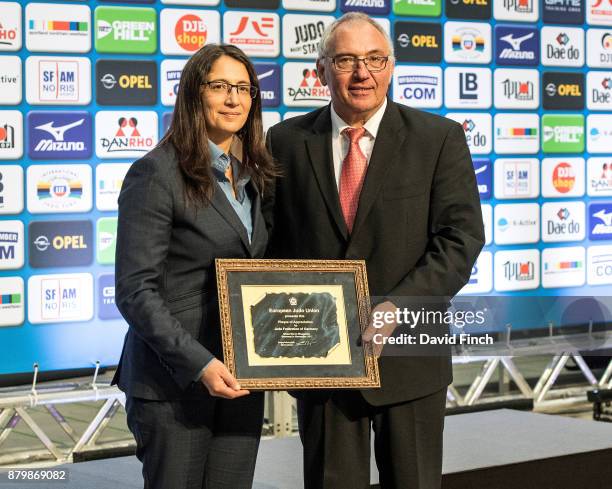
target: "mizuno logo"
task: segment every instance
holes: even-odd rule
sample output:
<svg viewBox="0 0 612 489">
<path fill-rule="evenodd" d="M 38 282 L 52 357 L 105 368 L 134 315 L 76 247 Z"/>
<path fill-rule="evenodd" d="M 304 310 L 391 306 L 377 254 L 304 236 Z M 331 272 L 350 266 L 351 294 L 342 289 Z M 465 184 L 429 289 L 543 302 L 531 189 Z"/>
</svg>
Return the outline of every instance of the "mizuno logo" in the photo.
<svg viewBox="0 0 612 489">
<path fill-rule="evenodd" d="M 81 119 L 74 122 L 63 126 L 57 127 L 53 127 L 54 121 L 36 127 L 36 129 L 42 130 L 47 132 L 53 136 L 56 141 L 64 141 L 64 136 L 65 132 L 73 128 L 82 125 L 85 119 Z"/>
<path fill-rule="evenodd" d="M 523 36 L 518 38 L 514 38 L 514 34 L 512 33 L 500 38 L 501 40 L 506 42 L 511 45 L 513 50 L 518 51 L 521 49 L 521 44 L 525 41 L 534 37 L 534 33 L 532 32 Z"/>
<path fill-rule="evenodd" d="M 603 209 L 593 214 L 593 217 L 595 217 L 599 219 L 607 226 L 612 226 L 612 212 L 608 213 L 606 213 L 605 209 Z"/>
<path fill-rule="evenodd" d="M 274 70 L 273 69 L 258 75 L 258 80 L 261 80 L 269 77 L 273 75 Z"/>
</svg>

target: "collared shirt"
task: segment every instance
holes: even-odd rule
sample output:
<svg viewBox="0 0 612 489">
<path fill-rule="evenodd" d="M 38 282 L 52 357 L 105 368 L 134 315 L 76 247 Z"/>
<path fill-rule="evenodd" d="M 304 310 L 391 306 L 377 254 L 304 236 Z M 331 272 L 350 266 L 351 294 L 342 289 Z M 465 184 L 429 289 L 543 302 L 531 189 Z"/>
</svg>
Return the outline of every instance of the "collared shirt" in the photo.
<svg viewBox="0 0 612 489">
<path fill-rule="evenodd" d="M 342 131 L 346 128 L 351 127 L 343 121 L 335 111 L 331 103 L 331 110 L 332 134 L 332 150 L 334 169 L 334 173 L 337 186 L 339 187 L 340 176 L 342 168 L 342 164 L 349 148 L 349 141 L 347 137 L 342 135 Z M 377 133 L 383 116 L 387 106 L 387 98 L 381 106 L 364 125 L 366 132 L 359 142 L 360 148 L 366 157 L 367 163 L 369 163 Z"/>
<path fill-rule="evenodd" d="M 252 217 L 251 213 L 252 203 L 250 198 L 246 190 L 246 186 L 250 179 L 249 175 L 240 177 L 236 182 L 236 195 L 233 194 L 232 184 L 225 174 L 230 164 L 232 165 L 232 171 L 235 179 L 239 175 L 241 163 L 231 151 L 229 155 L 225 153 L 215 144 L 209 140 L 209 147 L 211 154 L 213 173 L 226 197 L 247 231 L 247 235 L 250 243 L 252 236 Z"/>
</svg>

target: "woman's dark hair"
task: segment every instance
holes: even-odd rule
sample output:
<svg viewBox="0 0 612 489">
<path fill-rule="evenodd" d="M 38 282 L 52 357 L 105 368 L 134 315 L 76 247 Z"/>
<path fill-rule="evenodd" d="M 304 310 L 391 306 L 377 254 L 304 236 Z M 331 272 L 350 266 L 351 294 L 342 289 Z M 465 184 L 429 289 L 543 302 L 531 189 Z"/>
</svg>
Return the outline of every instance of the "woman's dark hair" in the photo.
<svg viewBox="0 0 612 489">
<path fill-rule="evenodd" d="M 201 88 L 212 68 L 213 63 L 222 56 L 228 56 L 242 63 L 248 72 L 250 84 L 258 88 L 257 94 L 253 101 L 245 124 L 237 134 L 242 142 L 243 153 L 240 157 L 242 164 L 242 171 L 249 174 L 261 193 L 276 175 L 273 161 L 265 146 L 261 110 L 261 98 L 257 75 L 252 64 L 244 52 L 235 46 L 222 44 L 209 44 L 197 51 L 188 61 L 183 69 L 171 124 L 167 132 L 158 145 L 172 144 L 176 153 L 180 170 L 184 179 L 187 201 L 194 204 L 204 204 L 211 199 L 214 187 L 205 117 L 205 102 L 201 94 Z"/>
</svg>

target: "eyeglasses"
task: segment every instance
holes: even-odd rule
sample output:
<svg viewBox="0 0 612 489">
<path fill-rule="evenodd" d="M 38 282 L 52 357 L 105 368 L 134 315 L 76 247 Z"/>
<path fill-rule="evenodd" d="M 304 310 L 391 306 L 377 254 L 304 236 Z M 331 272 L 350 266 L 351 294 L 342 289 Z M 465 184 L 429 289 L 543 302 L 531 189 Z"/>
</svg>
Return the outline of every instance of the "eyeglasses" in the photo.
<svg viewBox="0 0 612 489">
<path fill-rule="evenodd" d="M 336 70 L 342 72 L 351 72 L 358 69 L 359 61 L 363 61 L 366 68 L 371 72 L 378 72 L 384 70 L 390 56 L 372 55 L 364 57 L 360 57 L 349 55 L 338 55 L 340 56 L 328 57 L 332 61 Z"/>
<path fill-rule="evenodd" d="M 238 95 L 243 97 L 247 96 L 254 99 L 257 96 L 258 88 L 252 85 L 242 84 L 232 84 L 225 81 L 220 81 L 215 80 L 202 83 L 204 84 L 213 95 L 224 95 L 226 96 L 230 94 L 232 89 L 235 88 Z"/>
</svg>

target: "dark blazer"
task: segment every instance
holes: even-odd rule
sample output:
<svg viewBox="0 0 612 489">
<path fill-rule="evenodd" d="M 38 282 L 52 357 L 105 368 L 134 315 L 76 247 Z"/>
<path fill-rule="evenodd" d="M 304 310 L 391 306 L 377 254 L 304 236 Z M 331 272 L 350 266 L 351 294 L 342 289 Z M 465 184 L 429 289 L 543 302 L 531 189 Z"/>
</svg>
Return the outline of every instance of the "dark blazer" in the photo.
<svg viewBox="0 0 612 489">
<path fill-rule="evenodd" d="M 267 241 L 267 231 L 261 214 L 260 195 L 251 181 L 246 187 L 252 200 L 253 230 L 251 245 L 244 227 L 217 183 L 211 204 L 197 209 L 185 204 L 184 187 L 173 149 L 167 146 L 155 149 L 132 165 L 125 178 L 120 195 L 116 257 L 116 304 L 129 325 L 120 362 L 113 381 L 129 396 L 157 400 L 172 400 L 206 395 L 204 387 L 196 379 L 200 370 L 214 357 L 222 359 L 214 258 L 250 258 L 263 256 Z"/>
<path fill-rule="evenodd" d="M 470 155 L 461 125 L 448 119 L 406 107 L 389 101 L 379 128 L 360 197 L 353 233 L 349 236 L 341 211 L 333 169 L 331 134 L 332 129 L 329 106 L 275 125 L 268 132 L 268 145 L 284 176 L 277 180 L 275 191 L 264 203 L 264 214 L 271 230 L 268 256 L 283 258 L 323 259 L 362 259 L 366 261 L 370 294 L 374 298 L 389 297 L 400 307 L 401 297 L 420 296 L 454 296 L 468 280 L 474 263 L 484 243 L 484 234 L 479 197 Z M 374 405 L 397 403 L 427 395 L 443 388 L 453 380 L 449 354 L 426 356 L 384 356 L 379 360 L 382 388 L 362 391 L 366 400 Z"/>
</svg>

